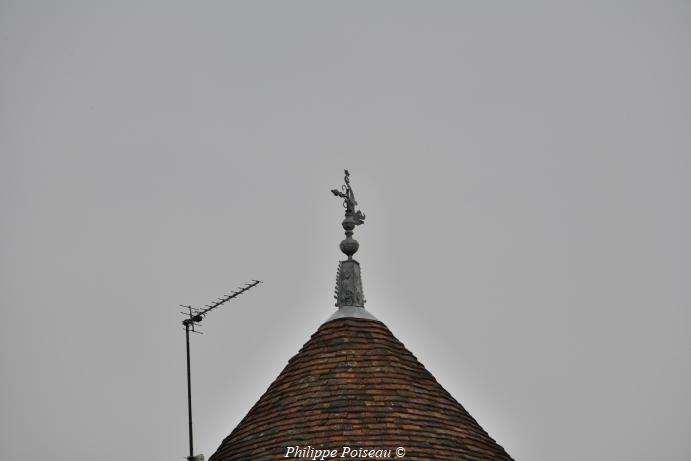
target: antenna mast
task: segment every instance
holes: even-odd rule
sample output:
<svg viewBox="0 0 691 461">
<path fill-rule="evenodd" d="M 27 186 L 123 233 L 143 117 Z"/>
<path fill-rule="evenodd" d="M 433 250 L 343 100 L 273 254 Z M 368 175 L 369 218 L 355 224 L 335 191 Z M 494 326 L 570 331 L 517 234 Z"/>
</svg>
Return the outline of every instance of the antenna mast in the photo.
<svg viewBox="0 0 691 461">
<path fill-rule="evenodd" d="M 201 334 L 201 332 L 196 329 L 209 312 L 223 305 L 234 298 L 242 294 L 262 282 L 258 280 L 253 280 L 227 295 L 219 298 L 215 301 L 206 305 L 204 309 L 196 309 L 189 305 L 179 305 L 189 311 L 187 312 L 180 312 L 187 317 L 181 322 L 185 328 L 186 342 L 187 378 L 188 402 L 189 445 L 189 452 L 188 461 L 203 461 L 203 455 L 194 456 L 193 441 L 192 414 L 191 381 L 190 356 L 190 346 L 189 335 L 190 331 Z"/>
</svg>

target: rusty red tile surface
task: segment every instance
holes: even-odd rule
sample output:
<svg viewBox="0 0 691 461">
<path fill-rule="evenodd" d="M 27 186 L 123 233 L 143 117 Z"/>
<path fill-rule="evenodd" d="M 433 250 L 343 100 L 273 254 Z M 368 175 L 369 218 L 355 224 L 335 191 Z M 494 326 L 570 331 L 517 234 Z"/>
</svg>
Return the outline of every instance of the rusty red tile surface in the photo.
<svg viewBox="0 0 691 461">
<path fill-rule="evenodd" d="M 489 460 L 504 461 L 512 459 L 479 425 L 394 336 L 382 322 L 367 319 L 343 318 L 325 323 L 290 361 L 278 377 L 240 423 L 222 443 L 208 461 L 285 460 L 286 447 L 299 445 L 325 449 L 339 449 L 344 446 L 370 448 L 406 448 L 405 460 Z"/>
</svg>

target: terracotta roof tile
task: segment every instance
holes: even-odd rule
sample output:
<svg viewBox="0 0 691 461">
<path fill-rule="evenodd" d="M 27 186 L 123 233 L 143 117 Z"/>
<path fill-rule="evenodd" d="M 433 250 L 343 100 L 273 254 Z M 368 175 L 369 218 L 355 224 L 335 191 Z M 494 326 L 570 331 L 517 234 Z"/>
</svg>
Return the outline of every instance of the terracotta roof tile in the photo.
<svg viewBox="0 0 691 461">
<path fill-rule="evenodd" d="M 406 448 L 406 461 L 431 460 L 508 461 L 512 459 L 479 425 L 394 336 L 383 323 L 371 319 L 341 318 L 323 324 L 286 367 L 231 434 L 225 440 L 208 461 L 285 460 L 286 447 L 298 445 L 327 449 L 340 449 L 344 446 L 394 449 L 399 446 Z"/>
</svg>

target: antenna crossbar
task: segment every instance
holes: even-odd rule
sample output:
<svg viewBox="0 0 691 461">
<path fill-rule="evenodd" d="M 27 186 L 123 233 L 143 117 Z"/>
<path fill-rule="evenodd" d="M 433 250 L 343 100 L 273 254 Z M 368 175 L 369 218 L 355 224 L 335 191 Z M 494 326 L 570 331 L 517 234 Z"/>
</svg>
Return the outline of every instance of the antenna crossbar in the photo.
<svg viewBox="0 0 691 461">
<path fill-rule="evenodd" d="M 197 332 L 194 330 L 210 311 L 219 307 L 236 297 L 242 294 L 262 282 L 259 280 L 253 280 L 249 283 L 248 283 L 227 295 L 216 299 L 216 301 L 206 305 L 204 309 L 194 308 L 189 305 L 179 305 L 189 311 L 187 312 L 180 312 L 187 317 L 182 323 L 186 327 L 190 327 L 193 332 Z"/>
<path fill-rule="evenodd" d="M 206 309 L 198 311 L 197 315 L 203 317 L 210 311 L 214 309 L 219 307 L 232 299 L 242 294 L 262 282 L 258 280 L 253 280 L 253 281 L 245 285 L 238 290 L 234 291 L 227 295 L 219 298 L 214 302 L 210 304 L 206 305 Z"/>
</svg>

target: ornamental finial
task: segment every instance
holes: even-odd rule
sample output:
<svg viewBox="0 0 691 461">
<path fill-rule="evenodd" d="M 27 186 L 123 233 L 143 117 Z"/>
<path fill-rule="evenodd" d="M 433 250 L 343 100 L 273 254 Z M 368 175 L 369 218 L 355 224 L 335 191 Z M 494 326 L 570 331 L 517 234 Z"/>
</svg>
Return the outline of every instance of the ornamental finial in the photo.
<svg viewBox="0 0 691 461">
<path fill-rule="evenodd" d="M 352 236 L 355 227 L 364 223 L 365 215 L 360 211 L 356 209 L 357 203 L 349 179 L 349 171 L 345 169 L 345 185 L 341 186 L 341 191 L 335 189 L 331 191 L 334 195 L 342 198 L 346 216 L 342 222 L 346 237 L 340 244 L 341 251 L 348 256 L 348 260 L 340 262 L 337 274 L 336 293 L 336 304 L 339 308 L 344 306 L 363 307 L 365 301 L 362 288 L 359 263 L 351 258 L 359 249 L 359 243 Z"/>
<path fill-rule="evenodd" d="M 357 204 L 349 179 L 349 172 L 346 168 L 344 180 L 346 184 L 341 187 L 342 191 L 336 189 L 332 189 L 332 193 L 336 196 L 343 198 L 343 205 L 345 209 L 345 217 L 342 223 L 347 238 L 340 243 L 340 248 L 347 256 L 350 261 L 353 254 L 359 249 L 359 244 L 356 240 L 352 238 L 354 226 L 364 224 L 365 215 L 360 211 L 355 209 Z"/>
</svg>

